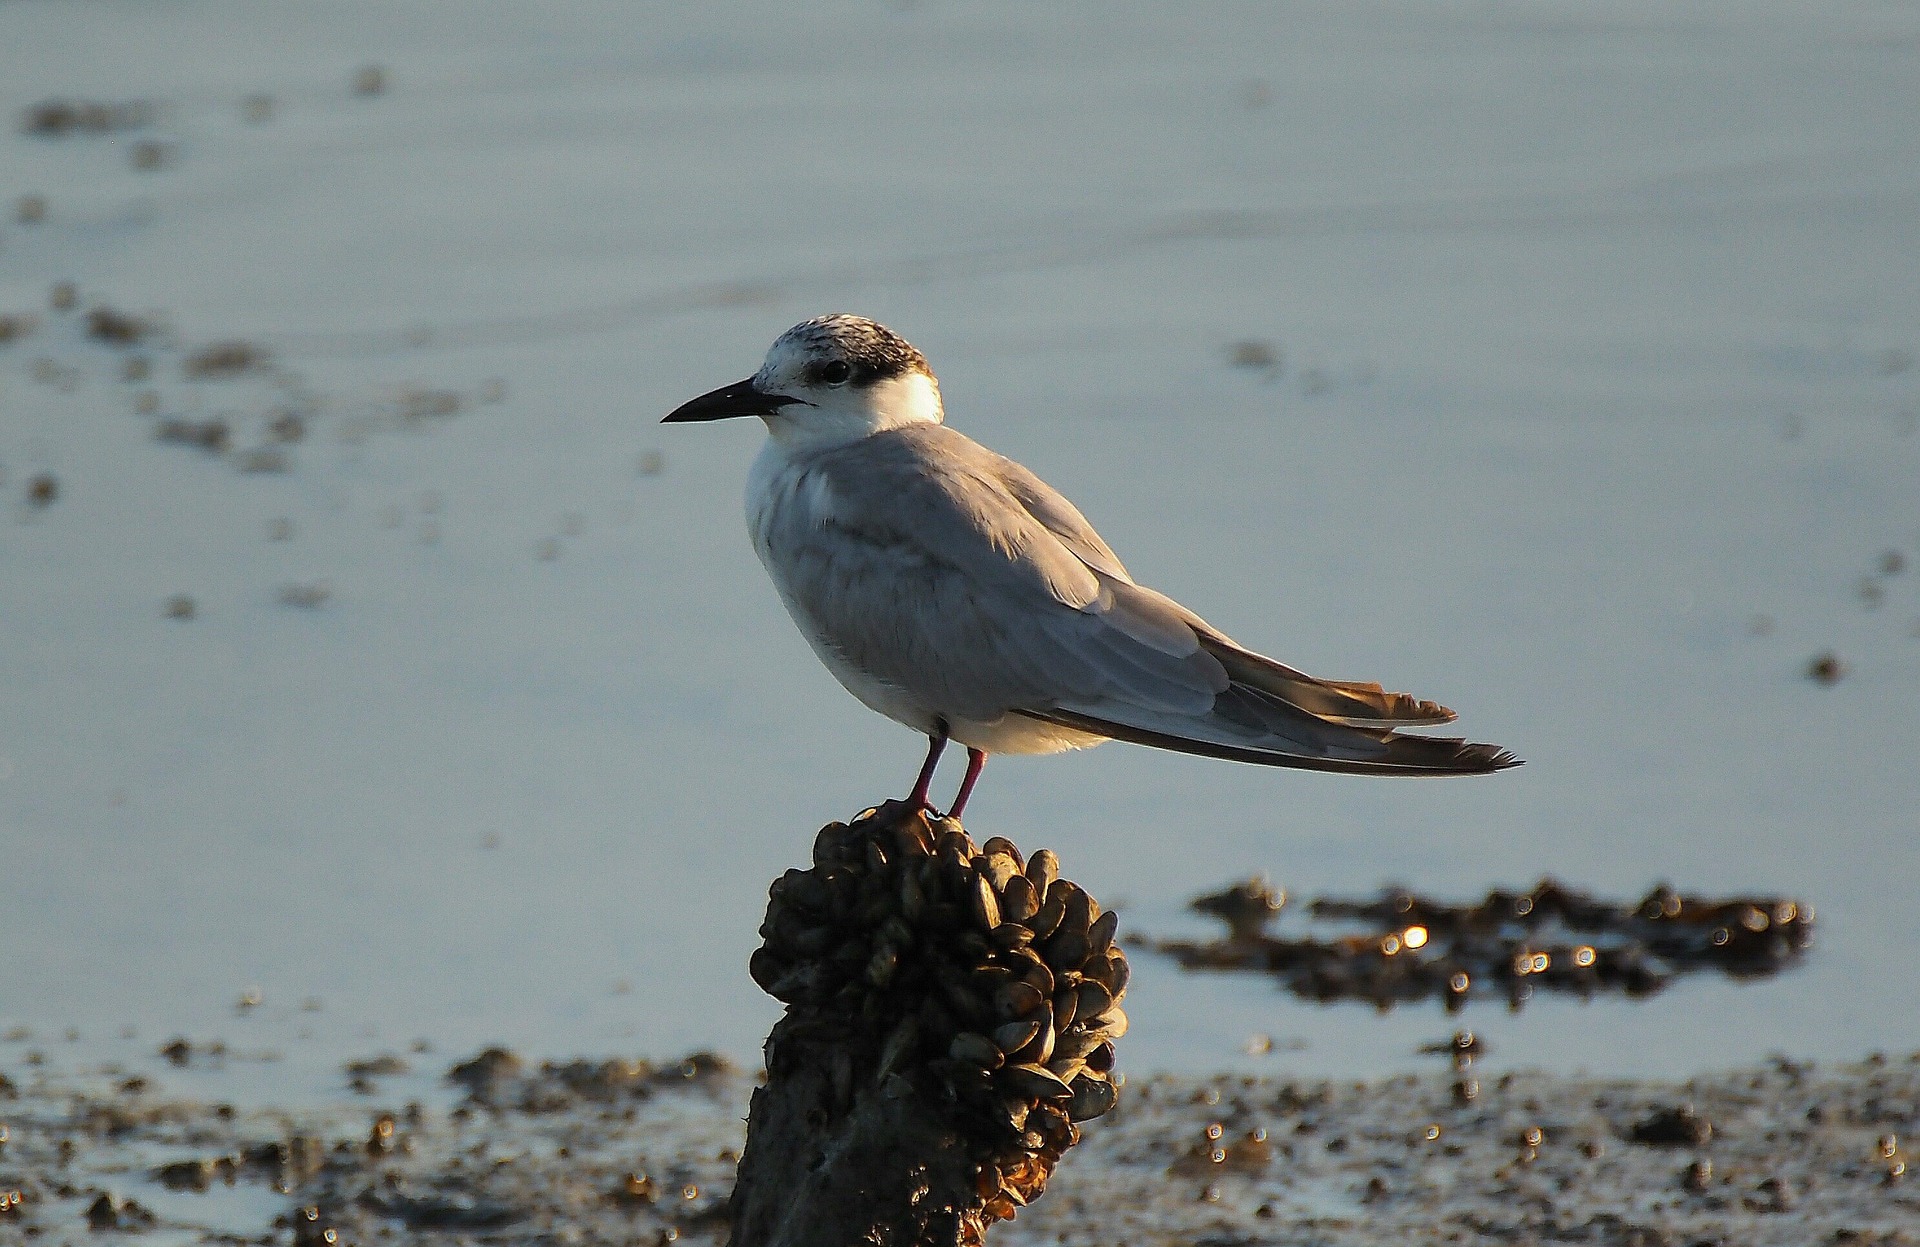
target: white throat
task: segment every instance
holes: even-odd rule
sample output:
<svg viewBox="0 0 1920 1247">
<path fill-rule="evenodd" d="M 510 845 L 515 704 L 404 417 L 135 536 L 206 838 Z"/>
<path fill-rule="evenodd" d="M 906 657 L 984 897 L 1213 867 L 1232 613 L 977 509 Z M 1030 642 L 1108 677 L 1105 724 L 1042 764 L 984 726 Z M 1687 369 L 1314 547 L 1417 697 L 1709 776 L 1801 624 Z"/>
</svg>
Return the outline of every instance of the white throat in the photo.
<svg viewBox="0 0 1920 1247">
<path fill-rule="evenodd" d="M 788 450 L 819 449 L 852 443 L 877 433 L 918 423 L 940 424 L 945 417 L 937 383 L 925 373 L 913 371 L 863 387 L 812 392 L 813 406 L 794 405 L 764 419 L 771 437 Z"/>
</svg>

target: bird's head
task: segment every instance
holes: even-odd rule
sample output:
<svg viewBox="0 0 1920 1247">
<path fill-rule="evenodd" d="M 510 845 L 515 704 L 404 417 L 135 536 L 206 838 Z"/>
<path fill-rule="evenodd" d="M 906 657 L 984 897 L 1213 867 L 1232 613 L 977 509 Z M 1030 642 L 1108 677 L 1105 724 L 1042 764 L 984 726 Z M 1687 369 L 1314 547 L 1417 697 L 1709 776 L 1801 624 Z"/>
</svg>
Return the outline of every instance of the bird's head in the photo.
<svg viewBox="0 0 1920 1247">
<path fill-rule="evenodd" d="M 664 422 L 694 422 L 757 414 L 766 421 L 770 434 L 780 441 L 811 445 L 844 443 L 912 423 L 941 423 L 943 410 L 937 383 L 923 355 L 901 337 L 874 321 L 848 314 L 831 314 L 804 321 L 785 332 L 774 342 L 756 375 L 689 401 L 664 418 Z"/>
</svg>

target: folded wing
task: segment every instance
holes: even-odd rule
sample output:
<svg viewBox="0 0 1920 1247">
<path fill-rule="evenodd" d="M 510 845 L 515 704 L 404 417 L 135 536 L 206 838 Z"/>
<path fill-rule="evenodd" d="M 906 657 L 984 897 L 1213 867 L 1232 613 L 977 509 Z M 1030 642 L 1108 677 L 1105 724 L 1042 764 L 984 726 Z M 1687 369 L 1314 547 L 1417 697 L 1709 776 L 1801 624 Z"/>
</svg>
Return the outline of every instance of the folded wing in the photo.
<svg viewBox="0 0 1920 1247">
<path fill-rule="evenodd" d="M 1009 712 L 1135 743 L 1262 764 L 1332 771 L 1404 775 L 1468 774 L 1501 769 L 1519 761 L 1499 747 L 1396 733 L 1393 727 L 1447 723 L 1455 716 L 1445 707 L 1371 684 L 1320 680 L 1239 646 L 1176 602 L 1133 582 L 1123 565 L 1073 505 L 1024 468 L 941 426 L 919 425 L 866 439 L 860 446 L 820 458 L 820 487 L 804 523 L 785 524 L 775 536 L 787 565 L 801 570 L 782 588 L 842 656 L 874 678 L 910 691 L 960 717 L 991 723 Z"/>
</svg>

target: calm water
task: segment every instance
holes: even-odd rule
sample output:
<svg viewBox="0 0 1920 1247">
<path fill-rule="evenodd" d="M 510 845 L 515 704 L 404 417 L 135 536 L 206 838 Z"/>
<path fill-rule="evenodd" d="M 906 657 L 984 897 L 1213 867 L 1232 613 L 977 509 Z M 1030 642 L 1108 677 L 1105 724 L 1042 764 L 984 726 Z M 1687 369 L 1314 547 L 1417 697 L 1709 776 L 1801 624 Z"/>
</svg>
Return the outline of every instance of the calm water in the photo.
<svg viewBox="0 0 1920 1247">
<path fill-rule="evenodd" d="M 1920 871 L 1911 744 L 1920 723 L 1920 576 L 1882 560 L 1920 558 L 1920 289 L 1912 13 L 1743 8 L 1678 26 L 1667 8 L 1233 9 L 1198 31 L 1179 15 L 847 5 L 874 43 L 855 49 L 810 11 L 637 29 L 625 10 L 528 11 L 476 30 L 456 6 L 265 14 L 245 5 L 0 8 L 0 100 L 153 98 L 162 167 L 133 168 L 128 136 L 0 139 L 0 190 L 46 196 L 46 218 L 0 239 L 0 311 L 37 311 L 39 331 L 0 350 L 0 1028 L 28 1028 L 0 1057 L 144 1061 L 172 1034 L 227 1042 L 266 1088 L 337 1086 L 340 1059 L 427 1042 L 422 1068 L 496 1040 L 545 1054 L 719 1048 L 750 1060 L 775 1013 L 744 974 L 769 879 L 805 859 L 815 828 L 907 788 L 922 745 L 841 693 L 796 636 L 746 546 L 738 499 L 757 429 L 656 427 L 679 400 L 750 372 L 780 328 L 823 309 L 863 310 L 910 335 L 940 371 L 952 424 L 1037 469 L 1081 504 L 1141 579 L 1184 600 L 1245 643 L 1330 677 L 1375 678 L 1454 705 L 1467 733 L 1516 748 L 1529 765 L 1493 779 L 1437 783 L 1293 775 L 1113 746 L 1070 758 L 995 761 L 972 808 L 971 829 L 1049 847 L 1134 930 L 1197 931 L 1186 898 L 1258 870 L 1302 896 L 1402 883 L 1460 898 L 1545 875 L 1630 897 L 1662 878 L 1688 890 L 1786 892 L 1819 907 L 1818 942 L 1804 969 L 1764 985 L 1686 984 L 1651 1002 L 1470 1009 L 1501 1062 L 1637 1073 L 1911 1046 L 1920 1020 L 1909 896 Z M 1382 1071 L 1453 1027 L 1439 1010 L 1304 1006 L 1257 979 L 1184 975 L 1140 955 L 1123 1058 L 1132 1068 Z M 66 279 L 92 304 L 165 314 L 145 383 L 46 299 Z M 272 347 L 277 371 L 190 384 L 181 353 L 228 336 Z M 154 440 L 160 418 L 230 423 L 225 457 Z M 284 409 L 304 421 L 278 472 L 256 458 Z M 1802 668 L 1832 647 L 1850 674 L 1822 688 Z M 365 63 L 387 68 L 382 96 L 348 89 Z M 1273 367 L 1234 366 L 1239 342 L 1263 343 Z M 59 481 L 51 506 L 26 501 L 38 474 Z"/>
</svg>

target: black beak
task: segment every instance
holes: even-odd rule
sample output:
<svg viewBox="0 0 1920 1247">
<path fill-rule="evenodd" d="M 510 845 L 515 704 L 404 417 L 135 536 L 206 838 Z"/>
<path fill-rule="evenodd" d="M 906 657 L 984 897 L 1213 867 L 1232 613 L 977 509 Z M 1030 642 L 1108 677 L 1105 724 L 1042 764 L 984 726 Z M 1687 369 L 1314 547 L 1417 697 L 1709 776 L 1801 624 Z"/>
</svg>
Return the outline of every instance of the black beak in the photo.
<svg viewBox="0 0 1920 1247">
<path fill-rule="evenodd" d="M 766 416 L 775 414 L 784 406 L 805 401 L 777 394 L 769 394 L 756 389 L 750 378 L 713 391 L 688 401 L 663 418 L 663 422 L 703 422 L 743 416 Z"/>
</svg>

